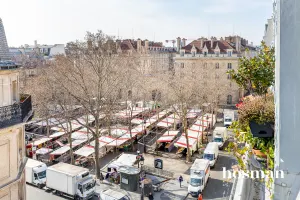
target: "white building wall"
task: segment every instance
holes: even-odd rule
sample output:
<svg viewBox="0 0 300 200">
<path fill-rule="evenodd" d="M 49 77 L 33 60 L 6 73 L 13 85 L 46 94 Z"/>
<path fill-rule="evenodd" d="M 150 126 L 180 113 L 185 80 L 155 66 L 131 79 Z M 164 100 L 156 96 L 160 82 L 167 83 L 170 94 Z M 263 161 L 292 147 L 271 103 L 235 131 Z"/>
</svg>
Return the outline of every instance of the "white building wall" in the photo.
<svg viewBox="0 0 300 200">
<path fill-rule="evenodd" d="M 5 106 L 11 105 L 14 103 L 19 102 L 19 74 L 17 71 L 7 70 L 0 70 L 0 107 Z M 15 94 L 17 98 L 15 99 L 13 99 L 13 82 L 15 81 L 17 85 L 16 90 L 16 94 Z"/>
<path fill-rule="evenodd" d="M 264 35 L 263 40 L 266 44 L 268 46 L 274 46 L 274 25 L 273 20 L 274 20 L 272 17 L 270 20 L 269 18 L 265 28 L 265 32 Z"/>
</svg>

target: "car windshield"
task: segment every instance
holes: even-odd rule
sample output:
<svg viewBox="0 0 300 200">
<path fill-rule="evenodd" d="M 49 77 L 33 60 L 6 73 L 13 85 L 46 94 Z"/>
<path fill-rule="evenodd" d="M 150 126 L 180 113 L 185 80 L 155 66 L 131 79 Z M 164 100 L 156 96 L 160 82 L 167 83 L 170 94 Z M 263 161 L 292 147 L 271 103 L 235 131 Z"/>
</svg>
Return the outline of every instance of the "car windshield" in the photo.
<svg viewBox="0 0 300 200">
<path fill-rule="evenodd" d="M 96 182 L 93 180 L 91 182 L 87 183 L 83 186 L 84 190 L 84 191 L 88 191 L 92 188 L 94 187 Z"/>
<path fill-rule="evenodd" d="M 190 183 L 190 185 L 195 186 L 193 187 L 200 186 L 202 185 L 202 179 L 198 178 L 191 178 Z"/>
<path fill-rule="evenodd" d="M 214 138 L 214 142 L 223 142 L 223 139 L 221 138 Z"/>
<path fill-rule="evenodd" d="M 39 179 L 46 178 L 46 171 L 41 171 L 43 172 L 39 172 L 38 175 Z"/>
<path fill-rule="evenodd" d="M 229 119 L 225 119 L 225 122 L 231 122 L 233 120 Z"/>
<path fill-rule="evenodd" d="M 211 161 L 214 159 L 214 155 L 212 154 L 204 154 L 204 159 Z"/>
</svg>

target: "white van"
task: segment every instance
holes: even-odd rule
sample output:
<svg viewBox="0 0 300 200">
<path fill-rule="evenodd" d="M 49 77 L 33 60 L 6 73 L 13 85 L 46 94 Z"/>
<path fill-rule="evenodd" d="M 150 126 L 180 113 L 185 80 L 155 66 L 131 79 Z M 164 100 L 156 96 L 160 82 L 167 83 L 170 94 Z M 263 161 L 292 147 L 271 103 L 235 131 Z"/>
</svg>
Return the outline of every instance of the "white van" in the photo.
<svg viewBox="0 0 300 200">
<path fill-rule="evenodd" d="M 218 144 L 215 142 L 210 142 L 206 147 L 205 151 L 204 149 L 204 154 L 203 158 L 209 161 L 211 167 L 214 167 L 216 162 L 218 158 L 219 152 Z"/>
<path fill-rule="evenodd" d="M 210 175 L 210 164 L 208 160 L 200 159 L 196 159 L 190 169 L 190 179 L 188 189 L 190 195 L 198 197 L 198 196 L 200 192 L 202 193 L 207 183 L 208 179 Z"/>
</svg>

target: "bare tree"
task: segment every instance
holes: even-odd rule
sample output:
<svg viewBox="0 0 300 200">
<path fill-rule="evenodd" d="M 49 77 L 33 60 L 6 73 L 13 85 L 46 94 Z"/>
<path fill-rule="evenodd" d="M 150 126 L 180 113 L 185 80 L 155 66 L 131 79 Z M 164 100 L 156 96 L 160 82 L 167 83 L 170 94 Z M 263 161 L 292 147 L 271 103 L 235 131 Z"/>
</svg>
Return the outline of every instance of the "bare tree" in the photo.
<svg viewBox="0 0 300 200">
<path fill-rule="evenodd" d="M 124 82 L 123 76 L 123 69 L 129 61 L 131 59 L 126 55 L 116 55 L 115 47 L 111 43 L 111 38 L 100 31 L 94 34 L 88 32 L 85 41 L 77 41 L 69 44 L 68 55 L 66 56 L 57 56 L 55 61 L 47 70 L 47 78 L 49 82 L 58 86 L 64 95 L 68 96 L 69 102 L 76 106 L 81 106 L 81 114 L 87 114 L 91 115 L 95 118 L 94 127 L 93 127 L 77 119 L 80 113 L 74 113 L 70 117 L 89 130 L 95 139 L 95 164 L 96 174 L 99 179 L 100 175 L 99 146 L 98 138 L 101 136 L 104 121 L 102 119 L 103 113 L 109 113 L 115 103 L 117 102 L 119 94 L 119 90 Z"/>
</svg>

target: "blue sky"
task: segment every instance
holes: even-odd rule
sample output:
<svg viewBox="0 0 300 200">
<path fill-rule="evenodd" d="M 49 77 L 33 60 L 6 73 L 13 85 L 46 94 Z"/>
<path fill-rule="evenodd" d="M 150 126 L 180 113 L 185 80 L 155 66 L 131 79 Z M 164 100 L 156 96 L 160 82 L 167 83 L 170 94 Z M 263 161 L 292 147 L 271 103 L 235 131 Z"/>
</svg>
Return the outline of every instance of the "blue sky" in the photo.
<svg viewBox="0 0 300 200">
<path fill-rule="evenodd" d="M 98 30 L 102 30 L 108 34 L 118 36 L 118 32 L 121 38 L 138 38 L 151 40 L 162 41 L 173 39 L 177 37 L 184 37 L 190 40 L 198 38 L 202 36 L 214 36 L 219 37 L 227 35 L 237 34 L 257 44 L 262 40 L 264 29 L 264 25 L 271 16 L 272 12 L 272 0 L 158 0 L 1 0 L 0 7 L 0 16 L 4 23 L 9 46 L 19 46 L 23 44 L 33 44 L 33 40 L 38 40 L 38 44 L 47 44 L 64 43 L 78 39 L 83 39 L 86 31 L 94 32 Z"/>
</svg>

